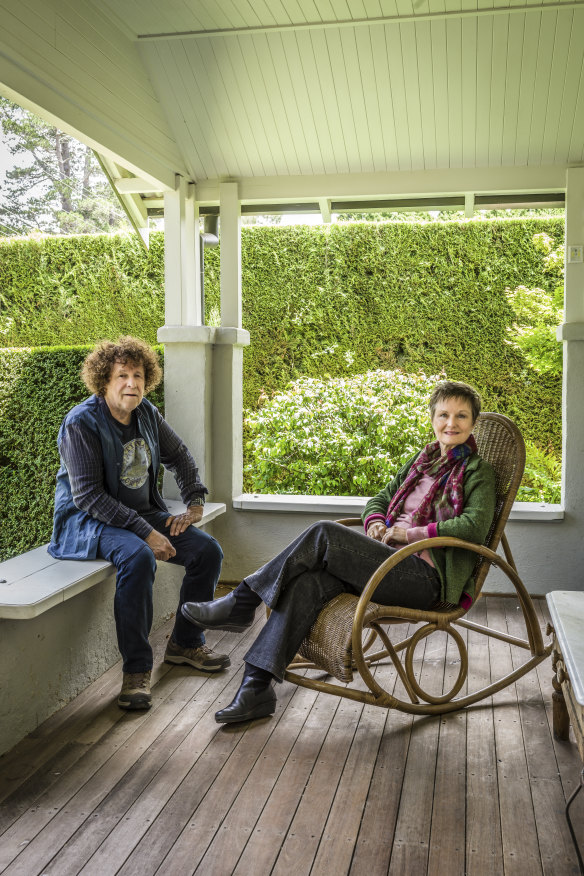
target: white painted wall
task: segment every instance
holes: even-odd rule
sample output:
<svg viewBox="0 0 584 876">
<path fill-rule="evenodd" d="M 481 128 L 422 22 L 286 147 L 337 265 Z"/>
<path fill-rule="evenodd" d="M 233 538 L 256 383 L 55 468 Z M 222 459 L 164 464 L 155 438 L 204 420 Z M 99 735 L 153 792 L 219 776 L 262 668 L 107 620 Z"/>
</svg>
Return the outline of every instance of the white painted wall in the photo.
<svg viewBox="0 0 584 876">
<path fill-rule="evenodd" d="M 43 721 L 65 705 L 119 660 L 113 611 L 115 581 L 113 575 L 106 581 L 52 608 L 35 618 L 24 620 L 0 620 L 0 755 L 11 748 L 23 737 L 37 728 Z M 159 563 L 154 590 L 154 630 L 175 613 L 184 569 L 165 563 Z M 120 686 L 123 678 L 120 665 Z"/>
</svg>

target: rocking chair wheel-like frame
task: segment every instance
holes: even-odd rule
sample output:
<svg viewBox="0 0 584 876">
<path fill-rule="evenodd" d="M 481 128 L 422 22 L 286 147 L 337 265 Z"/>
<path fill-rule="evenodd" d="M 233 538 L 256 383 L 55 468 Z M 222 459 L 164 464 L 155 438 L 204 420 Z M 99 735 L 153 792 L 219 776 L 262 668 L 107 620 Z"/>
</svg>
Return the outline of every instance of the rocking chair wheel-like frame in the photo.
<svg viewBox="0 0 584 876">
<path fill-rule="evenodd" d="M 412 714 L 438 714 L 458 710 L 480 701 L 513 683 L 540 663 L 550 654 L 552 643 L 545 645 L 531 598 L 517 571 L 504 530 L 523 472 L 525 461 L 525 446 L 520 432 L 512 421 L 500 414 L 486 413 L 479 416 L 474 432 L 480 455 L 494 467 L 496 478 L 496 504 L 493 522 L 484 544 L 480 545 L 449 537 L 429 538 L 403 547 L 386 560 L 371 577 L 360 597 L 345 593 L 339 595 L 324 607 L 285 675 L 286 679 L 301 686 L 366 703 L 395 709 Z M 474 571 L 476 603 L 489 569 L 494 565 L 503 571 L 514 586 L 525 623 L 526 639 L 518 638 L 464 618 L 465 611 L 462 607 L 445 606 L 426 611 L 378 604 L 371 601 L 373 593 L 386 574 L 405 558 L 424 549 L 455 546 L 478 554 Z M 457 627 L 462 627 L 481 634 L 499 639 L 529 651 L 531 657 L 514 671 L 478 690 L 457 697 L 468 677 L 468 654 L 464 640 Z M 457 646 L 460 658 L 459 674 L 450 690 L 436 695 L 423 690 L 414 674 L 414 653 L 419 642 L 438 631 L 448 634 Z M 389 657 L 410 700 L 400 699 L 386 691 L 374 676 L 371 667 Z M 298 669 L 320 669 L 348 685 L 356 672 L 366 684 L 367 691 L 299 674 Z M 387 632 L 387 625 L 422 623 L 411 636 L 393 646 Z M 346 525 L 363 525 L 358 517 L 337 521 Z M 373 645 L 378 639 L 382 645 L 381 650 L 371 653 Z M 505 557 L 496 552 L 500 543 Z"/>
</svg>

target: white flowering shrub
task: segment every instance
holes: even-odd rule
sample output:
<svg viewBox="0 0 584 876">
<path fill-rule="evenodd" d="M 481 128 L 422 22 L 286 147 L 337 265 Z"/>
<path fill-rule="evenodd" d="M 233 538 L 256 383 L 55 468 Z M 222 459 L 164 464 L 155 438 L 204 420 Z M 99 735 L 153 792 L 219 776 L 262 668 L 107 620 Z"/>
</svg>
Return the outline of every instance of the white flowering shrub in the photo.
<svg viewBox="0 0 584 876">
<path fill-rule="evenodd" d="M 348 378 L 322 379 L 303 377 L 290 384 L 284 392 L 277 393 L 258 410 L 249 414 L 245 420 L 249 461 L 245 468 L 246 488 L 251 492 L 364 496 L 374 494 L 387 483 L 403 463 L 433 437 L 429 420 L 428 399 L 437 381 L 445 377 L 406 374 L 399 371 L 376 370 Z"/>
</svg>

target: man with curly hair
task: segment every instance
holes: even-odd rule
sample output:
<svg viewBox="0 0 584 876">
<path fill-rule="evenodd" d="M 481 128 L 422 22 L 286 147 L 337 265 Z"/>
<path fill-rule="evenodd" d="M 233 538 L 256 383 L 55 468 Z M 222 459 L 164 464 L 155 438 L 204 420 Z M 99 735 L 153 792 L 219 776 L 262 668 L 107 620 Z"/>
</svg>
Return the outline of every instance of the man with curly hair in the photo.
<svg viewBox="0 0 584 876">
<path fill-rule="evenodd" d="M 211 600 L 218 580 L 223 556 L 219 544 L 206 533 L 191 525 L 201 520 L 207 488 L 201 483 L 195 462 L 188 449 L 145 395 L 159 384 L 162 374 L 155 351 L 141 340 L 126 335 L 116 342 L 102 341 L 85 359 L 81 376 L 92 395 L 65 415 L 58 437 L 61 466 L 57 475 L 53 534 L 48 550 L 53 557 L 67 559 L 106 559 L 117 568 L 114 610 L 118 644 L 123 660 L 123 682 L 117 705 L 125 709 L 148 709 L 151 705 L 150 681 L 153 658 L 148 638 L 152 622 L 152 592 L 157 560 L 167 560 L 185 567 L 173 632 L 168 643 L 164 659 L 168 663 L 185 664 L 206 672 L 220 671 L 231 663 L 226 655 L 217 654 L 205 645 L 205 637 L 182 617 L 181 608 L 185 602 Z M 160 464 L 171 470 L 176 480 L 187 511 L 175 516 L 170 515 L 157 487 Z"/>
</svg>

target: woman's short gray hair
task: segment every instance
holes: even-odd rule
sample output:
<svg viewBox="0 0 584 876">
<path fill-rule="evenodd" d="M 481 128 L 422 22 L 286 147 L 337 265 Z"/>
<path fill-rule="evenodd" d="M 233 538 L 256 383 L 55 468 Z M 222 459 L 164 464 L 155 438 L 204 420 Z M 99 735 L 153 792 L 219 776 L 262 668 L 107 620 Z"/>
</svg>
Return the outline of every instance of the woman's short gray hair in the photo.
<svg viewBox="0 0 584 876">
<path fill-rule="evenodd" d="M 443 381 L 437 385 L 433 391 L 429 401 L 429 406 L 431 419 L 433 420 L 438 403 L 451 399 L 460 399 L 469 403 L 471 409 L 473 422 L 476 422 L 481 410 L 481 398 L 478 392 L 471 386 L 463 382 L 455 381 Z"/>
</svg>

